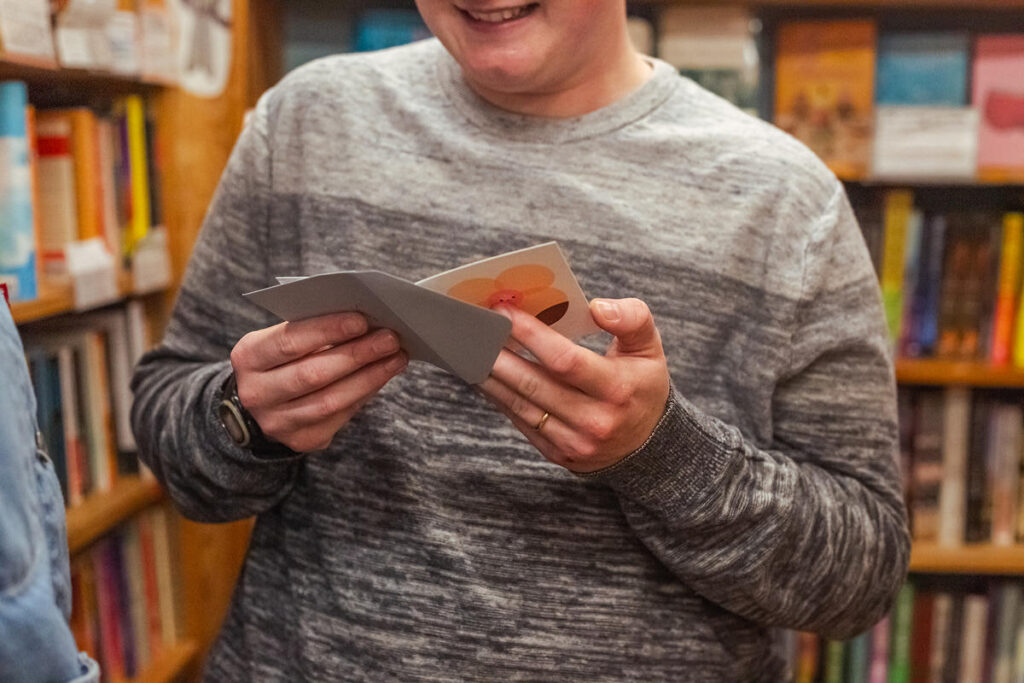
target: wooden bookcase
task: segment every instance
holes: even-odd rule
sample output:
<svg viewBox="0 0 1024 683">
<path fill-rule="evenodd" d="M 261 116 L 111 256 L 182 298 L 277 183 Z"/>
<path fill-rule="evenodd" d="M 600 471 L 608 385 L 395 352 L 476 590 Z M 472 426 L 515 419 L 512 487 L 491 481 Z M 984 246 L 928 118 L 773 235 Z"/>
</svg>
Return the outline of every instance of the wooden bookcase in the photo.
<svg viewBox="0 0 1024 683">
<path fill-rule="evenodd" d="M 628 4 L 648 16 L 662 8 L 674 5 L 734 5 L 748 8 L 755 14 L 790 17 L 804 15 L 819 17 L 834 14 L 847 17 L 862 13 L 874 17 L 900 13 L 919 17 L 928 12 L 949 15 L 958 11 L 989 14 L 995 27 L 989 32 L 996 32 L 1005 19 L 1012 18 L 1011 26 L 1003 26 L 1003 30 L 1020 32 L 1024 26 L 1024 0 L 630 0 Z M 1024 544 L 1007 547 L 980 544 L 948 547 L 915 543 L 911 552 L 910 572 L 922 574 L 1024 576 Z M 956 362 L 927 359 L 901 359 L 896 361 L 896 379 L 902 385 L 925 386 L 957 386 L 975 388 L 1024 390 L 1024 370 L 1008 366 L 994 366 L 986 363 Z M 916 187 L 932 185 L 935 181 L 907 179 L 900 186 Z M 1015 187 L 1024 197 L 1024 186 Z M 984 186 L 979 182 L 964 186 Z"/>
<path fill-rule="evenodd" d="M 162 210 L 168 233 L 173 273 L 172 288 L 142 296 L 153 340 L 159 339 L 174 301 L 177 288 L 209 202 L 241 128 L 246 110 L 253 106 L 259 95 L 280 76 L 280 47 L 273 45 L 277 30 L 266 30 L 280 13 L 279 0 L 232 0 L 232 58 L 229 80 L 221 96 L 201 99 L 175 87 L 85 70 L 39 67 L 0 57 L 0 80 L 22 80 L 29 84 L 30 101 L 38 106 L 101 100 L 128 93 L 144 94 L 153 108 L 162 157 Z M 159 655 L 133 680 L 146 683 L 197 679 L 202 662 L 223 620 L 247 546 L 251 521 L 219 525 L 204 525 L 178 519 L 178 546 L 173 553 L 181 583 L 179 643 Z M 120 477 L 111 490 L 93 495 L 67 512 L 68 543 L 72 557 L 115 528 L 151 506 L 169 504 L 159 484 L 150 478 Z M 21 329 L 29 329 L 37 322 L 56 317 L 75 319 L 73 293 L 70 284 L 40 282 L 40 296 L 34 301 L 13 303 L 13 317 Z M 130 279 L 119 282 L 122 298 L 134 297 Z"/>
</svg>

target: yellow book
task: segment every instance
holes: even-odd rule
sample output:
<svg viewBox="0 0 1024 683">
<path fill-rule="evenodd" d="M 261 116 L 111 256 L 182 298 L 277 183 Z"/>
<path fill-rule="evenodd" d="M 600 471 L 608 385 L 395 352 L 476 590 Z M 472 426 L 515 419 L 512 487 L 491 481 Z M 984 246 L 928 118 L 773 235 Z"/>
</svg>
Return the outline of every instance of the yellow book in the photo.
<svg viewBox="0 0 1024 683">
<path fill-rule="evenodd" d="M 1024 239 L 1024 214 L 1010 213 L 1004 216 L 999 271 L 993 322 L 992 345 L 990 355 L 993 363 L 999 365 L 1006 364 L 1010 360 L 1014 321 L 1014 311 L 1017 293 L 1020 286 L 1021 255 L 1022 243 Z"/>
<path fill-rule="evenodd" d="M 891 341 L 895 342 L 899 339 L 903 308 L 902 304 L 905 257 L 908 229 L 913 209 L 913 193 L 906 190 L 895 190 L 887 193 L 885 198 L 884 219 L 884 243 L 881 276 L 881 284 L 886 318 Z"/>
<path fill-rule="evenodd" d="M 1016 321 L 1014 325 L 1013 338 L 1012 360 L 1014 365 L 1018 367 L 1024 367 L 1024 314 L 1022 314 L 1021 307 L 1024 306 L 1024 291 L 1017 298 L 1017 302 Z M 1009 213 L 1004 219 L 1004 229 L 1008 226 L 1013 230 L 1024 231 L 1024 213 Z"/>
<path fill-rule="evenodd" d="M 141 239 L 148 233 L 150 225 L 150 203 L 149 182 L 147 170 L 147 145 L 145 127 L 145 112 L 142 98 L 137 95 L 129 95 L 123 99 L 123 112 L 127 134 L 130 171 L 130 200 L 131 208 L 129 225 L 125 233 L 125 252 L 130 254 Z"/>
<path fill-rule="evenodd" d="M 779 28 L 776 46 L 775 124 L 810 147 L 842 179 L 864 178 L 868 172 L 873 132 L 876 26 L 873 20 L 785 21 Z"/>
</svg>

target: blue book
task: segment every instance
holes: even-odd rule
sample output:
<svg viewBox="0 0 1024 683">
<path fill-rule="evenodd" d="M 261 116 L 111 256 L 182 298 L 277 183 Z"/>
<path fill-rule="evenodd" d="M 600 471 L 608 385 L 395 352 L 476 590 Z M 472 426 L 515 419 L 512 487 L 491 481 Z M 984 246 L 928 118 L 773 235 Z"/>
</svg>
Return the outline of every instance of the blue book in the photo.
<svg viewBox="0 0 1024 683">
<path fill-rule="evenodd" d="M 381 50 L 406 44 L 430 37 L 431 33 L 422 20 L 418 12 L 414 10 L 390 9 L 377 9 L 364 11 L 358 20 L 355 30 L 354 51 L 359 52 Z"/>
<path fill-rule="evenodd" d="M 58 361 L 55 355 L 39 349 L 32 349 L 28 352 L 32 384 L 36 397 L 38 427 L 43 436 L 46 447 L 59 481 L 64 501 L 68 501 L 68 483 L 62 405 Z"/>
<path fill-rule="evenodd" d="M 27 133 L 27 87 L 21 81 L 0 82 L 0 281 L 7 284 L 13 301 L 25 301 L 37 298 L 36 253 L 32 198 L 31 174 Z"/>
<path fill-rule="evenodd" d="M 880 35 L 878 49 L 876 102 L 883 105 L 966 106 L 970 46 L 968 34 L 962 32 L 932 33 L 884 33 Z"/>
<path fill-rule="evenodd" d="M 917 356 L 930 356 L 937 347 L 939 327 L 939 314 L 946 232 L 946 217 L 942 215 L 934 215 L 929 218 L 928 225 L 923 231 L 921 275 L 919 282 L 919 301 L 920 309 L 914 314 L 918 328 L 914 338 L 919 346 Z"/>
</svg>

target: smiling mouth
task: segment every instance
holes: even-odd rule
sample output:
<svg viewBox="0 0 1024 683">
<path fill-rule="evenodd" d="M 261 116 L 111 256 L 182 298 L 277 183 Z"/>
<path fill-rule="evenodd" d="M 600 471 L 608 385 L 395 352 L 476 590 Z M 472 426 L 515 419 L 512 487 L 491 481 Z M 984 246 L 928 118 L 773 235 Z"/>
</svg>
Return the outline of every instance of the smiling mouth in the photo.
<svg viewBox="0 0 1024 683">
<path fill-rule="evenodd" d="M 465 16 L 473 21 L 490 24 L 500 24 L 510 22 L 527 16 L 539 7 L 539 3 L 534 2 L 523 5 L 503 9 L 486 11 L 475 11 L 459 8 L 459 11 Z"/>
</svg>

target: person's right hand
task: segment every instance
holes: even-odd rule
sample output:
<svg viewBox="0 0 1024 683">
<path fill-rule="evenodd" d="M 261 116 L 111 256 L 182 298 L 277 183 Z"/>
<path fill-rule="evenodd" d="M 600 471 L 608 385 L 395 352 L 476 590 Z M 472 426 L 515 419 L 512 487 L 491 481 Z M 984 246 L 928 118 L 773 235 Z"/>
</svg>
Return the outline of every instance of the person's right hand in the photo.
<svg viewBox="0 0 1024 683">
<path fill-rule="evenodd" d="M 407 356 L 399 350 L 398 338 L 392 330 L 378 329 L 368 334 L 366 318 L 358 313 L 339 313 L 285 323 L 248 333 L 238 341 L 230 355 L 236 378 L 239 399 L 259 425 L 265 436 L 299 453 L 327 448 L 335 435 L 388 381 L 407 367 Z"/>
</svg>

